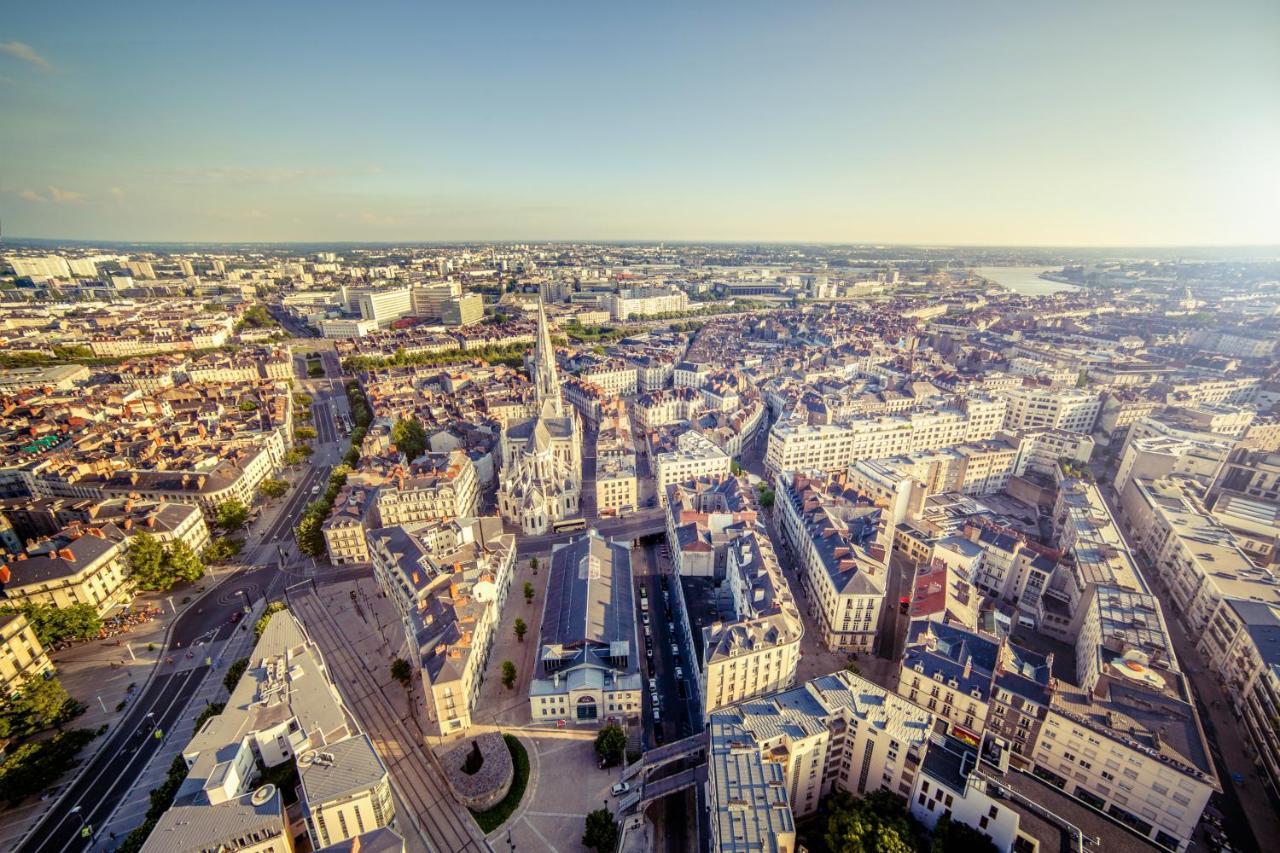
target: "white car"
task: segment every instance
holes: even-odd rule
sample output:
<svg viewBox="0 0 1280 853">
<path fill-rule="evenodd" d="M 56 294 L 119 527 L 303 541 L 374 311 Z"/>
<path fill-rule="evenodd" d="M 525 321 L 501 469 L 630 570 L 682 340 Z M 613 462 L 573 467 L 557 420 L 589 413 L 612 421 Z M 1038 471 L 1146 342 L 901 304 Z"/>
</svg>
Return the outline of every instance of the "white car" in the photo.
<svg viewBox="0 0 1280 853">
<path fill-rule="evenodd" d="M 660 706 L 660 696 L 656 691 L 651 693 L 651 702 L 655 709 Z"/>
<path fill-rule="evenodd" d="M 651 690 L 656 693 L 657 687 L 656 677 L 650 677 L 648 680 L 648 684 Z"/>
<path fill-rule="evenodd" d="M 627 793 L 630 789 L 629 783 L 625 782 L 620 782 L 613 785 L 611 789 L 611 794 L 614 796 L 620 796 Z"/>
<path fill-rule="evenodd" d="M 675 669 L 675 676 L 678 680 L 683 678 L 683 671 L 681 667 L 677 666 Z"/>
</svg>

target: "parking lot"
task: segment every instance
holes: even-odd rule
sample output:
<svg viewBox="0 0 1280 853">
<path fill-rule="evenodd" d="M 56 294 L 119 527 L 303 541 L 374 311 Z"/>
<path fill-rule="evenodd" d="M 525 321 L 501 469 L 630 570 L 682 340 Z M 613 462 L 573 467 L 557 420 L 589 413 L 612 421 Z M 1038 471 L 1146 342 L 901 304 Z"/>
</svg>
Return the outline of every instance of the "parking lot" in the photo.
<svg viewBox="0 0 1280 853">
<path fill-rule="evenodd" d="M 693 733 L 700 721 L 694 686 L 693 656 L 677 625 L 676 598 L 671 584 L 679 581 L 669 574 L 669 564 L 661 553 L 660 537 L 648 537 L 632 552 L 634 582 L 636 586 L 637 618 L 646 653 L 644 669 L 646 680 L 643 744 L 646 749 Z"/>
</svg>

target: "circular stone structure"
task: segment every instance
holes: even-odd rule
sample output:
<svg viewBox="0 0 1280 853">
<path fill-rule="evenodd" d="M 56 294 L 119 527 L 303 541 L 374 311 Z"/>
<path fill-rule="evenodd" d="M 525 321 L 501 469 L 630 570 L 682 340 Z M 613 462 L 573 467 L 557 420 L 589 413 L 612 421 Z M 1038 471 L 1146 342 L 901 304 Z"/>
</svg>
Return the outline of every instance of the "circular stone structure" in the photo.
<svg viewBox="0 0 1280 853">
<path fill-rule="evenodd" d="M 500 732 L 490 732 L 471 738 L 465 738 L 440 758 L 446 780 L 457 799 L 466 807 L 475 811 L 481 811 L 491 808 L 505 797 L 511 786 L 514 776 L 514 766 L 510 752 Z M 478 770 L 470 774 L 465 771 L 469 759 L 476 751 L 482 760 Z"/>
</svg>

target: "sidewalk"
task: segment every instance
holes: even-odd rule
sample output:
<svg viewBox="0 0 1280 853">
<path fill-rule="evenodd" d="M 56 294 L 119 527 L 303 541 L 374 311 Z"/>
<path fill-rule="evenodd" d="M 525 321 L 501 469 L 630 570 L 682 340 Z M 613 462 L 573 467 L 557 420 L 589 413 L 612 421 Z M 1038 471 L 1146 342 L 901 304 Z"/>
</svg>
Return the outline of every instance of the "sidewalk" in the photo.
<svg viewBox="0 0 1280 853">
<path fill-rule="evenodd" d="M 522 555 L 515 563 L 511 588 L 497 627 L 492 648 L 472 717 L 473 728 L 467 734 L 474 734 L 481 725 L 508 727 L 529 725 L 530 721 L 528 687 L 536 665 L 536 655 L 546 592 L 550 574 L 550 550 L 534 555 Z M 516 665 L 517 679 L 513 689 L 502 686 L 502 662 L 511 660 Z M 528 628 L 522 643 L 517 640 L 513 631 L 516 618 L 523 619 Z M 535 593 L 532 604 L 526 604 L 522 588 L 527 581 L 533 585 Z M 536 556 L 539 561 L 537 576 L 530 569 L 530 556 Z"/>
<path fill-rule="evenodd" d="M 167 733 L 161 747 L 148 763 L 97 834 L 93 850 L 107 851 L 143 822 L 150 803 L 150 791 L 161 785 L 174 758 L 183 750 L 193 735 L 195 719 L 207 704 L 226 701 L 228 694 L 222 682 L 229 664 L 250 653 L 254 643 L 252 630 L 237 631 L 228 641 L 221 641 L 208 649 L 214 660 L 214 667 L 189 699 L 180 723 Z M 259 599 L 245 623 L 251 625 L 266 604 Z"/>
</svg>

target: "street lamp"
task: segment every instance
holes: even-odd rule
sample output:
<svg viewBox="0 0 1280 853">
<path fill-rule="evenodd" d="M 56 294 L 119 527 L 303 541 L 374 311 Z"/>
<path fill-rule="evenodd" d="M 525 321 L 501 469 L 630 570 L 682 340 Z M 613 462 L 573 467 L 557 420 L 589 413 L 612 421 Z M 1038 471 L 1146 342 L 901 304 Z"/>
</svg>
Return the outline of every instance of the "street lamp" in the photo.
<svg viewBox="0 0 1280 853">
<path fill-rule="evenodd" d="M 74 814 L 80 822 L 80 836 L 84 838 L 90 838 L 93 832 L 92 825 L 86 822 L 80 805 L 76 805 L 70 810 L 70 814 Z"/>
</svg>

